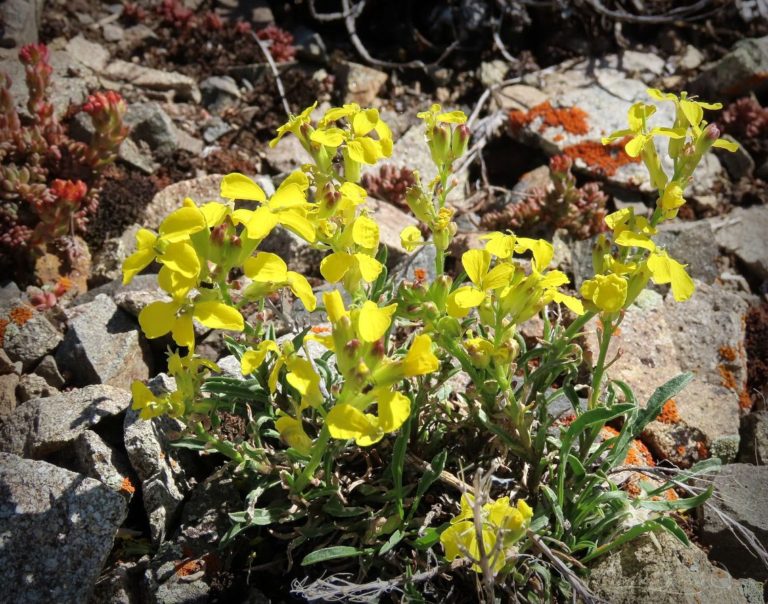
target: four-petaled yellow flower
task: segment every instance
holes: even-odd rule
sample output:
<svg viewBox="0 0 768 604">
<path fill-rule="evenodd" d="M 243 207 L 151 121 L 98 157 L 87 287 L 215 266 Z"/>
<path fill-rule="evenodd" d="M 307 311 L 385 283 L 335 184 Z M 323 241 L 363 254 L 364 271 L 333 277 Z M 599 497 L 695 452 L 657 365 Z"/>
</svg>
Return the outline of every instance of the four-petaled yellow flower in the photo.
<svg viewBox="0 0 768 604">
<path fill-rule="evenodd" d="M 352 405 L 344 403 L 335 405 L 329 412 L 325 420 L 330 432 L 331 437 L 338 439 L 354 439 L 359 446 L 369 446 L 381 440 L 385 434 L 397 431 L 407 419 L 410 413 L 410 400 L 403 394 L 386 390 L 377 392 L 376 400 L 378 409 L 378 416 L 364 412 Z"/>
</svg>

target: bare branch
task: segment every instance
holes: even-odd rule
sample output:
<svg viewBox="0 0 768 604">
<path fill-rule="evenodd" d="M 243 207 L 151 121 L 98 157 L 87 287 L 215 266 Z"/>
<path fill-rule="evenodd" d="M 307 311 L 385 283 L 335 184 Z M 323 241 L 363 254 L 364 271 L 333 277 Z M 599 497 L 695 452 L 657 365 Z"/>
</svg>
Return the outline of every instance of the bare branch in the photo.
<svg viewBox="0 0 768 604">
<path fill-rule="evenodd" d="M 258 45 L 265 57 L 276 82 L 277 89 L 282 101 L 283 107 L 287 117 L 290 117 L 291 113 L 290 107 L 286 98 L 284 88 L 276 65 L 270 51 L 267 46 L 254 32 L 250 32 L 252 37 Z"/>
</svg>

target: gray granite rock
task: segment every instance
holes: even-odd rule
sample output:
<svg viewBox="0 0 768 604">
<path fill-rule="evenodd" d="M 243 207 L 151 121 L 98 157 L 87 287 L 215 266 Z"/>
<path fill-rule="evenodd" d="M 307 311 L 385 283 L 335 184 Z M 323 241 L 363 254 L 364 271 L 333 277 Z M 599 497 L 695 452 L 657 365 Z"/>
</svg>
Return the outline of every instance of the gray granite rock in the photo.
<svg viewBox="0 0 768 604">
<path fill-rule="evenodd" d="M 768 411 L 755 411 L 741 418 L 740 437 L 741 435 L 738 457 L 739 462 L 747 464 L 768 465 Z"/>
<path fill-rule="evenodd" d="M 49 385 L 60 389 L 65 385 L 65 381 L 59 370 L 54 357 L 50 355 L 46 355 L 35 369 L 35 374 L 43 378 Z"/>
<path fill-rule="evenodd" d="M 70 308 L 67 312 L 69 327 L 64 341 L 57 352 L 56 359 L 59 366 L 73 376 L 73 381 L 77 384 L 104 383 L 128 389 L 133 380 L 149 378 L 152 362 L 148 347 L 139 330 L 135 320 L 119 308 L 108 295 L 99 295 L 92 302 Z"/>
<path fill-rule="evenodd" d="M 124 442 L 129 460 L 141 483 L 144 508 L 149 518 L 150 532 L 153 543 L 158 544 L 164 540 L 175 519 L 181 503 L 192 486 L 192 480 L 188 477 L 183 461 L 185 451 L 172 447 L 173 440 L 179 435 L 183 427 L 179 421 L 165 416 L 146 421 L 140 419 L 137 412 L 130 410 L 126 414 L 124 429 Z M 149 382 L 148 387 L 158 394 L 175 389 L 175 383 L 163 373 Z"/>
<path fill-rule="evenodd" d="M 763 89 L 766 85 L 766 79 L 765 75 L 768 71 L 768 35 L 760 38 L 747 38 L 737 41 L 731 50 L 711 67 L 702 73 L 692 84 L 692 89 L 703 94 L 716 95 L 720 98 L 725 97 L 732 98 L 746 94 L 753 90 L 758 91 Z"/>
<path fill-rule="evenodd" d="M 231 478 L 222 476 L 217 473 L 196 487 L 190 494 L 181 516 L 179 529 L 172 539 L 162 544 L 145 574 L 145 591 L 154 594 L 157 602 L 166 604 L 205 600 L 210 588 L 206 579 L 214 578 L 217 568 L 209 567 L 210 553 L 217 548 L 222 537 L 232 525 L 228 514 L 243 510 L 244 503 Z M 181 561 L 187 561 L 190 573 L 179 573 L 178 568 Z M 217 557 L 226 556 L 226 549 L 217 551 Z"/>
<path fill-rule="evenodd" d="M 154 152 L 161 156 L 170 154 L 178 148 L 178 139 L 175 127 L 171 119 L 158 103 L 152 102 L 134 103 L 129 106 L 124 119 L 125 123 L 131 127 L 130 138 L 137 143 L 141 141 L 147 143 Z"/>
<path fill-rule="evenodd" d="M 88 284 L 99 285 L 114 280 L 122 278 L 122 265 L 126 258 L 134 251 L 136 243 L 135 239 L 136 233 L 142 226 L 135 224 L 130 226 L 119 236 L 108 239 L 94 257 L 91 278 Z"/>
<path fill-rule="evenodd" d="M 43 0 L 8 0 L 0 5 L 0 20 L 3 24 L 2 38 L 0 38 L 0 46 L 7 48 L 21 48 L 24 44 L 38 43 L 38 30 L 40 25 Z"/>
<path fill-rule="evenodd" d="M 211 201 L 223 202 L 219 195 L 221 181 L 224 175 L 210 174 L 199 178 L 195 178 L 175 183 L 158 192 L 150 203 L 145 209 L 142 224 L 145 228 L 156 230 L 168 214 L 182 207 L 184 199 L 188 197 L 192 198 L 196 203 L 201 204 Z"/>
<path fill-rule="evenodd" d="M 6 416 L 12 414 L 16 408 L 17 402 L 16 389 L 20 380 L 20 376 L 14 373 L 0 375 L 0 417 Z"/>
<path fill-rule="evenodd" d="M 49 385 L 47 381 L 41 376 L 34 374 L 23 374 L 20 378 L 16 391 L 17 399 L 17 403 L 21 404 L 33 399 L 50 397 L 59 393 L 58 389 Z"/>
<path fill-rule="evenodd" d="M 299 168 L 304 164 L 312 162 L 311 158 L 307 151 L 303 148 L 300 142 L 296 137 L 289 135 L 280 140 L 276 146 L 265 148 L 265 159 L 268 165 L 276 172 L 291 172 Z"/>
<path fill-rule="evenodd" d="M 723 466 L 720 472 L 713 477 L 712 482 L 714 491 L 711 503 L 746 528 L 753 532 L 758 542 L 765 547 L 768 542 L 768 467 L 737 463 Z M 752 578 L 763 581 L 768 580 L 768 567 L 751 554 L 718 515 L 706 505 L 701 512 L 701 534 L 702 542 L 711 547 L 710 559 L 721 563 L 735 576 Z"/>
<path fill-rule="evenodd" d="M 130 483 L 131 467 L 125 454 L 110 446 L 96 433 L 90 430 L 86 430 L 79 435 L 74 443 L 74 451 L 76 463 L 76 469 L 81 473 L 99 481 L 114 491 L 120 493 L 128 502 L 132 497 L 135 487 L 131 484 L 127 487 L 125 479 Z"/>
<path fill-rule="evenodd" d="M 340 84 L 345 103 L 357 103 L 364 108 L 370 106 L 377 97 L 378 93 L 389 77 L 385 72 L 353 62 L 343 61 L 337 65 L 336 75 Z"/>
<path fill-rule="evenodd" d="M 112 546 L 115 533 L 124 520 L 127 509 L 124 499 L 97 481 L 68 471 L 45 462 L 22 459 L 14 455 L 0 453 L 0 561 L 3 571 L 0 575 L 0 590 L 4 601 L 25 604 L 59 602 L 86 602 Z"/>
<path fill-rule="evenodd" d="M 700 604 L 704 602 L 717 602 L 721 604 L 747 604 L 741 584 L 726 572 L 710 563 L 705 553 L 695 545 L 685 546 L 666 532 L 656 532 L 652 536 L 644 535 L 605 555 L 592 566 L 587 585 L 594 594 L 612 604 L 632 604 L 650 602 L 657 604 Z"/>
<path fill-rule="evenodd" d="M 765 235 L 768 230 L 768 206 L 760 205 L 747 208 L 735 208 L 732 212 L 721 217 L 711 219 L 712 225 L 718 245 L 729 253 L 733 253 L 755 279 L 762 281 L 768 280 L 768 239 Z"/>
<path fill-rule="evenodd" d="M 121 60 L 115 60 L 105 67 L 102 74 L 111 79 L 128 82 L 140 88 L 159 91 L 172 91 L 175 95 L 176 100 L 189 100 L 199 103 L 202 97 L 199 89 L 194 79 L 188 76 L 174 72 L 164 71 Z"/>
<path fill-rule="evenodd" d="M 20 361 L 25 371 L 32 367 L 46 355 L 52 352 L 62 340 L 61 334 L 44 315 L 31 309 L 32 316 L 20 326 L 12 320 L 8 324 L 5 331 L 3 347 L 11 361 Z"/>
<path fill-rule="evenodd" d="M 130 401 L 130 394 L 124 390 L 104 385 L 95 385 L 49 397 L 31 400 L 16 408 L 12 415 L 0 419 L 0 451 L 33 458 L 42 458 L 59 450 L 76 439 L 82 432 L 95 425 L 105 418 L 118 414 L 126 410 Z"/>
<path fill-rule="evenodd" d="M 230 106 L 234 105 L 242 95 L 235 79 L 230 76 L 211 76 L 200 82 L 200 88 L 202 95 L 202 103 L 210 110 L 218 112 Z"/>
</svg>

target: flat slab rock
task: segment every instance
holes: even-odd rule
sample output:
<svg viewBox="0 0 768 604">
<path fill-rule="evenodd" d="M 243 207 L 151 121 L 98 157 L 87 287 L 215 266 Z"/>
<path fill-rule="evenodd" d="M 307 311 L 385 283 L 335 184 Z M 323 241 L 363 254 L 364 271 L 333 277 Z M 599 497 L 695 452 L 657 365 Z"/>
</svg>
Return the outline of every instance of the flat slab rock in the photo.
<svg viewBox="0 0 768 604">
<path fill-rule="evenodd" d="M 0 451 L 39 459 L 57 451 L 75 440 L 81 433 L 97 424 L 106 417 L 112 416 L 127 410 L 132 396 L 125 390 L 104 385 L 95 385 L 49 397 L 31 400 L 21 405 L 10 415 L 0 419 Z"/>
<path fill-rule="evenodd" d="M 720 472 L 713 477 L 714 493 L 711 501 L 723 512 L 754 533 L 757 540 L 764 547 L 768 546 L 768 467 L 737 463 L 723 466 Z M 710 558 L 721 563 L 735 576 L 748 577 L 763 581 L 768 580 L 768 568 L 748 552 L 719 516 L 706 505 L 702 511 L 702 526 L 701 533 L 702 541 L 711 547 Z"/>
<path fill-rule="evenodd" d="M 27 460 L 13 455 L 0 453 L 0 550 L 0 590 L 4 601 L 19 604 L 47 604 L 51 602 L 86 602 L 112 547 L 115 533 L 125 518 L 127 507 L 123 498 L 96 480 L 79 475 L 42 461 Z"/>
<path fill-rule="evenodd" d="M 694 373 L 694 380 L 674 399 L 681 418 L 689 425 L 702 431 L 710 442 L 718 437 L 739 434 L 739 397 L 746 383 L 746 358 L 744 350 L 744 315 L 748 306 L 741 297 L 718 286 L 697 282 L 693 297 L 686 302 L 676 303 L 669 294 L 665 299 L 650 291 L 638 300 L 642 305 L 635 304 L 627 310 L 618 336 L 613 339 L 608 358 L 613 358 L 620 349 L 622 355 L 608 370 L 609 377 L 627 382 L 634 390 L 639 402 L 644 405 L 655 389 L 686 370 Z M 597 350 L 594 334 L 588 332 L 587 347 L 596 357 Z"/>
<path fill-rule="evenodd" d="M 650 536 L 644 535 L 599 559 L 592 568 L 588 583 L 589 588 L 597 596 L 612 604 L 634 604 L 641 603 L 668 604 L 701 604 L 707 602 L 716 602 L 720 604 L 748 604 L 745 591 L 748 587 L 711 563 L 704 552 L 695 545 L 685 546 L 674 537 L 664 532 L 657 532 Z"/>
</svg>

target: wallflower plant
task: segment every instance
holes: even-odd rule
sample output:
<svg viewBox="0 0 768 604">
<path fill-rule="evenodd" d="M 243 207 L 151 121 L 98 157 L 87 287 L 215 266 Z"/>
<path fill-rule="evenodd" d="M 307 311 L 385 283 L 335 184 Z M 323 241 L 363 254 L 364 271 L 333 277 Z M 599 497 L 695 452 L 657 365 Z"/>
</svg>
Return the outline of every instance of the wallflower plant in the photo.
<svg viewBox="0 0 768 604">
<path fill-rule="evenodd" d="M 703 122 L 703 110 L 716 106 L 649 90 L 654 100 L 675 102 L 678 116 L 670 127 L 649 127 L 655 106 L 637 102 L 628 112 L 629 129 L 610 135 L 604 142 L 630 136 L 626 152 L 645 161 L 658 201 L 650 217 L 625 209 L 606 216 L 607 233 L 596 238 L 593 254 L 594 275 L 574 292 L 565 273 L 553 267 L 554 248 L 549 242 L 502 231 L 485 234 L 481 248 L 468 250 L 458 260 L 458 274 L 448 274 L 444 262 L 456 228 L 449 203 L 454 162 L 466 152 L 470 138 L 464 113 L 434 106 L 419 115 L 438 176 L 424 184 L 417 173 L 405 199 L 422 228 L 405 227 L 400 240 L 409 254 L 434 245 L 434 279 L 396 282 L 390 275 L 379 226 L 359 182 L 361 170 L 393 154 L 392 133 L 377 111 L 350 104 L 331 109 L 313 121 L 314 105 L 287 121 L 270 145 L 295 135 L 313 160 L 287 177 L 270 197 L 247 175 L 233 173 L 222 179 L 221 197 L 230 201 L 199 204 L 188 198 L 161 223 L 158 233 L 140 229 L 135 253 L 123 264 L 125 284 L 155 260 L 161 265 L 157 280 L 169 299 L 148 304 L 138 319 L 147 338 L 170 336 L 179 349 L 169 354 L 169 371 L 176 381 L 175 392 L 156 394 L 140 383 L 133 384 L 133 406 L 144 420 L 166 414 L 183 421 L 187 432 L 178 445 L 224 456 L 246 492 L 247 509 L 234 515 L 224 545 L 250 548 L 253 561 L 282 559 L 293 576 L 307 578 L 318 568 L 353 571 L 359 581 L 381 581 L 418 600 L 425 581 L 446 590 L 446 572 L 490 602 L 512 589 L 523 602 L 568 598 L 580 587 L 573 580 L 587 562 L 642 533 L 663 528 L 687 540 L 668 512 L 696 507 L 708 495 L 664 500 L 671 484 L 650 485 L 637 497 L 609 478 L 624 463 L 631 442 L 691 378 L 686 374 L 665 384 L 641 407 L 627 384 L 605 380 L 608 346 L 627 309 L 650 282 L 670 286 L 675 300 L 685 302 L 695 288 L 683 265 L 654 241 L 659 223 L 675 218 L 702 154 L 720 143 L 716 128 Z M 259 248 L 276 228 L 286 228 L 325 255 L 318 269 L 326 283 L 314 291 L 307 276 L 291 270 L 291 261 Z M 239 362 L 242 376 L 232 377 L 196 353 L 194 324 L 227 331 L 226 345 Z M 273 302 L 276 295 L 293 296 L 310 317 L 305 326 L 280 333 Z M 586 366 L 580 343 L 585 330 L 597 328 L 599 345 L 595 366 Z M 544 331 L 533 347 L 520 334 L 520 325 L 539 315 Z M 667 138 L 675 173 L 665 174 L 655 141 Z M 572 420 L 564 423 L 551 409 L 557 400 L 569 402 Z M 221 428 L 233 415 L 241 418 L 246 428 L 236 437 Z M 600 433 L 609 422 L 618 436 L 604 439 Z M 711 467 L 706 463 L 688 472 L 688 478 Z M 299 595 L 308 593 L 305 583 L 293 585 Z"/>
</svg>

